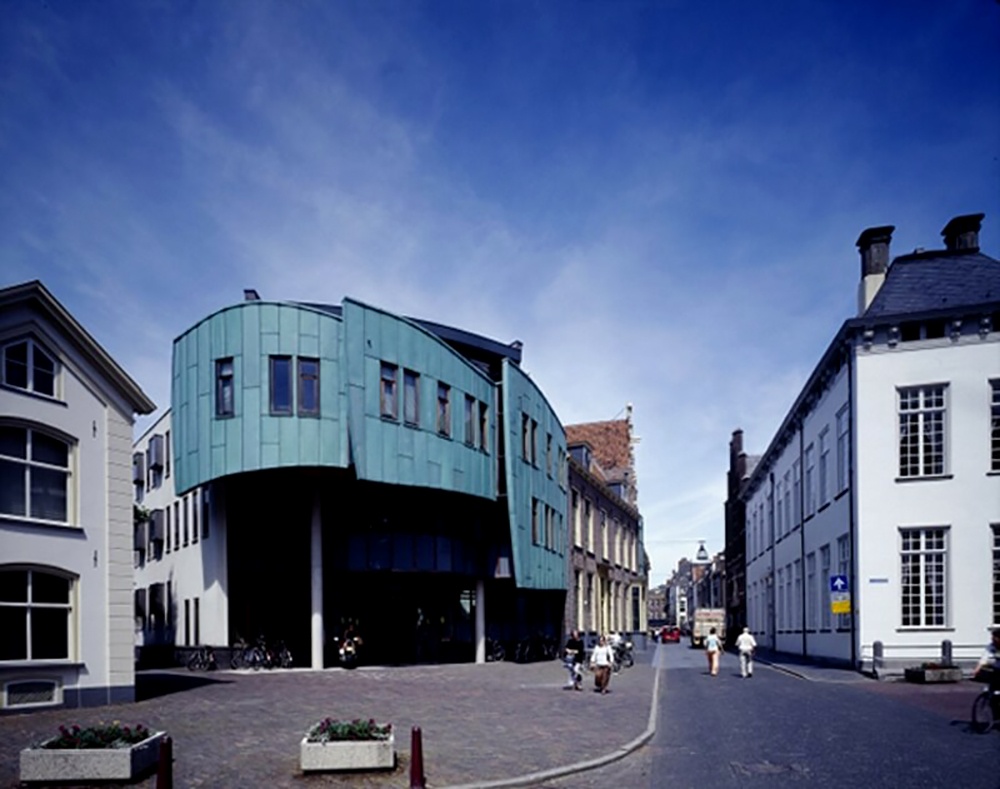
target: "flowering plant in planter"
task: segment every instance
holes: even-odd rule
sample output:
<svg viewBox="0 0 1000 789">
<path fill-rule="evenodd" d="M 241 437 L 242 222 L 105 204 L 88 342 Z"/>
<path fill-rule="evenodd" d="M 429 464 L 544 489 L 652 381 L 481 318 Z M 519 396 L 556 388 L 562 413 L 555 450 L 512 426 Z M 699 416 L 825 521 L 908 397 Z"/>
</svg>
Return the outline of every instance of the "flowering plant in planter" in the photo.
<svg viewBox="0 0 1000 789">
<path fill-rule="evenodd" d="M 70 727 L 59 726 L 59 735 L 41 743 L 40 747 L 48 749 L 93 749 L 126 748 L 144 741 L 151 736 L 152 732 L 141 724 L 137 724 L 134 728 L 123 726 L 117 721 L 110 725 L 102 724 L 85 728 L 75 725 Z"/>
<path fill-rule="evenodd" d="M 381 724 L 377 723 L 372 719 L 367 720 L 357 719 L 349 721 L 335 720 L 331 718 L 326 718 L 313 726 L 307 734 L 306 738 L 309 743 L 320 743 L 351 740 L 355 741 L 388 740 L 392 731 L 391 723 Z"/>
</svg>

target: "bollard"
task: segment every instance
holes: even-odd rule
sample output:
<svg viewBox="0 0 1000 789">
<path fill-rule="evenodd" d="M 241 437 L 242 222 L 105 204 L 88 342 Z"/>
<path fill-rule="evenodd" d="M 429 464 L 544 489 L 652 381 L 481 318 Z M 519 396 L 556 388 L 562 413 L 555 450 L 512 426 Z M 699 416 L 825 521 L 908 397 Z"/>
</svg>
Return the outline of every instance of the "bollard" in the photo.
<svg viewBox="0 0 1000 789">
<path fill-rule="evenodd" d="M 953 667 L 952 643 L 951 640 L 946 639 L 941 642 L 941 665 L 947 667 Z"/>
<path fill-rule="evenodd" d="M 169 736 L 165 736 L 160 742 L 158 765 L 157 768 L 156 789 L 173 789 L 172 770 L 172 740 Z"/>
<path fill-rule="evenodd" d="M 420 727 L 413 726 L 411 736 L 411 755 L 410 778 L 410 789 L 426 789 L 426 780 L 424 774 L 422 748 L 422 737 Z"/>
<path fill-rule="evenodd" d="M 873 674 L 877 680 L 879 676 L 879 670 L 883 667 L 884 649 L 884 644 L 880 641 L 875 641 L 873 644 Z"/>
</svg>

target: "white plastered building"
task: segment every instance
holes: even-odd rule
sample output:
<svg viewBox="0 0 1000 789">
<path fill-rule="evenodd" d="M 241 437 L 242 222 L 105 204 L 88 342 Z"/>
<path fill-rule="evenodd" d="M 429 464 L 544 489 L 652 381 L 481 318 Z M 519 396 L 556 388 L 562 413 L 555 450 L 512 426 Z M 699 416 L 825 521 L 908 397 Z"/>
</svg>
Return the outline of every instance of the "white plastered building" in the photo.
<svg viewBox="0 0 1000 789">
<path fill-rule="evenodd" d="M 134 700 L 132 523 L 133 515 L 129 470 L 133 415 L 151 413 L 156 406 L 39 281 L 0 289 L 0 597 L 0 711 L 60 705 L 87 706 Z"/>
<path fill-rule="evenodd" d="M 179 648 L 228 644 L 227 561 L 224 507 L 214 507 L 210 486 L 198 487 L 179 497 L 175 492 L 172 458 L 171 413 L 169 409 L 137 439 L 133 446 L 132 462 L 135 503 L 146 519 L 135 524 L 134 554 L 135 570 L 135 637 L 142 666 L 175 665 Z"/>
<path fill-rule="evenodd" d="M 1000 363 L 1000 262 L 980 253 L 978 235 L 982 214 L 954 218 L 942 231 L 947 249 L 900 256 L 888 265 L 892 227 L 870 228 L 858 240 L 862 263 L 858 316 L 845 322 L 825 352 L 741 493 L 746 505 L 746 589 L 748 622 L 763 647 L 848 664 L 863 670 L 889 670 L 942 658 L 942 642 L 948 641 L 958 662 L 977 658 L 988 639 L 987 627 L 1000 623 Z M 831 577 L 844 576 L 850 613 L 832 613 Z"/>
</svg>

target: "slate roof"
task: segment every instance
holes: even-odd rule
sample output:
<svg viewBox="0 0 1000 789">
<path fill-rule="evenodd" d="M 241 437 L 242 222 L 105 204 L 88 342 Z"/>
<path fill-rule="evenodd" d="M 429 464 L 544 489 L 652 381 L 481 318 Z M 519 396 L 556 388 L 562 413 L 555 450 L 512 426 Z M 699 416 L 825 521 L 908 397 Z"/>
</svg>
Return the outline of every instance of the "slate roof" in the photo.
<svg viewBox="0 0 1000 789">
<path fill-rule="evenodd" d="M 961 306 L 982 304 L 1000 300 L 1000 261 L 971 250 L 940 250 L 897 257 L 887 271 L 886 278 L 865 314 L 865 318 L 942 310 Z"/>
<path fill-rule="evenodd" d="M 597 461 L 610 478 L 617 477 L 614 472 L 632 467 L 632 457 L 629 424 L 627 420 L 607 421 L 569 425 L 565 427 L 568 445 L 586 442 L 590 445 Z"/>
</svg>

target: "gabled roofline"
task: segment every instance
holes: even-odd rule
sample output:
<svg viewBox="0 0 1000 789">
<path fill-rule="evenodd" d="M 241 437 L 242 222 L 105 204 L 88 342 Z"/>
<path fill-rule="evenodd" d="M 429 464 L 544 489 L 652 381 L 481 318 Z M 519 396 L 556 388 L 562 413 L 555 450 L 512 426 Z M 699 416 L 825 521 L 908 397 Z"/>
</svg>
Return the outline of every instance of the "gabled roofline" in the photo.
<svg viewBox="0 0 1000 789">
<path fill-rule="evenodd" d="M 34 280 L 5 288 L 0 289 L 0 307 L 9 307 L 20 303 L 35 304 L 66 335 L 85 358 L 107 377 L 136 413 L 143 415 L 156 411 L 156 405 L 140 387 L 48 290 L 40 280 Z"/>
</svg>

